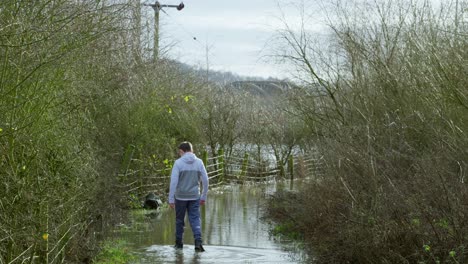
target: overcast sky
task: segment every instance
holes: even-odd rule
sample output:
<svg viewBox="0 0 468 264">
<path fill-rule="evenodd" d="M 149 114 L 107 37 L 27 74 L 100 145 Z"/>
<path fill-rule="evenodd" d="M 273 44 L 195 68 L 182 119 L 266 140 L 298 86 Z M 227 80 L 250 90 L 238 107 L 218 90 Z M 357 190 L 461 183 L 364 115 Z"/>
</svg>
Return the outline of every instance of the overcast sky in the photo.
<svg viewBox="0 0 468 264">
<path fill-rule="evenodd" d="M 165 8 L 160 14 L 160 47 L 171 45 L 168 56 L 188 64 L 206 67 L 207 49 L 210 69 L 223 71 L 227 71 L 246 76 L 272 77 L 281 78 L 287 77 L 283 68 L 265 59 L 265 55 L 271 55 L 273 47 L 271 41 L 275 32 L 281 25 L 280 18 L 282 13 L 288 14 L 288 21 L 298 20 L 298 9 L 291 3 L 299 1 L 272 0 L 184 0 L 185 8 L 179 12 L 174 8 Z M 172 5 L 179 4 L 180 0 L 160 0 L 160 4 L 168 4 Z M 150 7 L 146 7 L 147 15 L 153 16 L 155 11 Z M 143 3 L 153 4 L 155 0 L 150 0 Z"/>
<path fill-rule="evenodd" d="M 280 78 L 290 77 L 287 66 L 275 64 L 272 59 L 268 60 L 264 57 L 273 54 L 274 47 L 278 47 L 272 40 L 277 30 L 283 27 L 282 20 L 283 15 L 291 28 L 299 28 L 301 19 L 298 5 L 302 3 L 306 12 L 306 31 L 321 40 L 320 49 L 326 49 L 328 45 L 325 38 L 319 37 L 327 31 L 325 3 L 335 2 L 328 0 L 184 0 L 185 8 L 179 12 L 174 8 L 163 8 L 164 12 L 160 12 L 160 48 L 169 47 L 167 56 L 188 64 L 206 68 L 207 47 L 210 70 L 228 71 L 245 76 L 271 77 Z M 149 28 L 154 29 L 154 10 L 148 6 L 143 7 Z M 359 0 L 343 0 L 337 1 L 352 9 L 354 2 L 366 3 L 375 1 Z M 396 0 L 391 2 L 398 6 L 407 6 L 412 2 L 408 0 Z M 181 0 L 159 0 L 160 4 L 178 5 Z M 369 18 L 360 9 L 359 14 L 364 21 Z M 154 4 L 156 0 L 141 0 L 145 4 Z M 434 3 L 455 0 L 428 0 Z M 148 44 L 152 48 L 152 33 Z"/>
</svg>

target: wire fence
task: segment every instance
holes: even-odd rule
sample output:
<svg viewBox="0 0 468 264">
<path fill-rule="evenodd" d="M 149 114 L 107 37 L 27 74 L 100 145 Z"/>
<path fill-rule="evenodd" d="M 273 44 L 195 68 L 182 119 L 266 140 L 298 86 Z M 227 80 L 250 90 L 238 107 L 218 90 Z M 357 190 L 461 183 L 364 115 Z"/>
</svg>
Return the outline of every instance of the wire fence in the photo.
<svg viewBox="0 0 468 264">
<path fill-rule="evenodd" d="M 323 175 L 323 157 L 317 152 L 313 152 L 291 156 L 289 162 L 285 165 L 278 164 L 269 160 L 263 160 L 251 156 L 246 153 L 242 156 L 226 156 L 222 151 L 219 155 L 208 157 L 207 153 L 203 153 L 202 158 L 206 168 L 210 184 L 210 189 L 229 184 L 240 184 L 248 182 L 264 182 L 281 179 L 288 179 L 292 180 L 296 179 L 313 178 Z M 151 192 L 156 194 L 163 198 L 167 197 L 170 182 L 171 166 L 169 165 L 166 168 L 152 171 L 141 171 L 129 170 L 125 173 L 119 174 L 123 187 L 124 192 L 140 198 Z M 172 165 L 175 159 L 167 163 Z M 131 162 L 138 162 L 136 159 Z M 271 166 L 272 162 L 275 166 Z"/>
</svg>

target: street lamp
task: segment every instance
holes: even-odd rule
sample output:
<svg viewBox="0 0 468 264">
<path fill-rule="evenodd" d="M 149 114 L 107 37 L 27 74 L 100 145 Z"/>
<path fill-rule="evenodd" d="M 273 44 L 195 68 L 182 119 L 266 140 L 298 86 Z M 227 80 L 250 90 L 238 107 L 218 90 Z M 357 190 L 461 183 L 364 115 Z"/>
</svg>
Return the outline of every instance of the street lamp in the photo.
<svg viewBox="0 0 468 264">
<path fill-rule="evenodd" d="M 159 49 L 159 11 L 163 8 L 169 7 L 170 8 L 175 8 L 179 11 L 181 11 L 185 6 L 182 1 L 179 5 L 170 5 L 162 4 L 158 1 L 157 1 L 153 4 L 143 4 L 146 6 L 150 6 L 154 9 L 155 13 L 155 20 L 154 25 L 155 23 L 154 42 L 154 49 L 153 51 L 154 61 L 157 61 L 158 57 Z"/>
</svg>

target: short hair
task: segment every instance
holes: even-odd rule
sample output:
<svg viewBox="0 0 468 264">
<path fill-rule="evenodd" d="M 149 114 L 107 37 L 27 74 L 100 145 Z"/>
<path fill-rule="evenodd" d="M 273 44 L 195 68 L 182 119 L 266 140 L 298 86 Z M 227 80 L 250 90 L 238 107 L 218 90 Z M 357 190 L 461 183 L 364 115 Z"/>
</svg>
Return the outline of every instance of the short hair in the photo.
<svg viewBox="0 0 468 264">
<path fill-rule="evenodd" d="M 179 149 L 185 152 L 192 151 L 193 147 L 192 149 L 192 144 L 190 142 L 186 141 L 184 142 L 183 142 L 179 145 L 178 149 Z"/>
</svg>

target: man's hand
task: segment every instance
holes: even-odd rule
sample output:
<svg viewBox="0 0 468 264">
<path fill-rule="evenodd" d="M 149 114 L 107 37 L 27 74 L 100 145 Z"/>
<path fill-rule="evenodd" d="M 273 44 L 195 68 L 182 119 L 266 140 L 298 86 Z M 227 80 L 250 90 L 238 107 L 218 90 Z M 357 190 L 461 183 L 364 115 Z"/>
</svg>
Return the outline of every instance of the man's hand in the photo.
<svg viewBox="0 0 468 264">
<path fill-rule="evenodd" d="M 173 203 L 169 203 L 170 208 L 174 209 L 175 208 L 175 204 Z"/>
<path fill-rule="evenodd" d="M 200 205 L 205 205 L 205 200 L 200 200 Z"/>
</svg>

